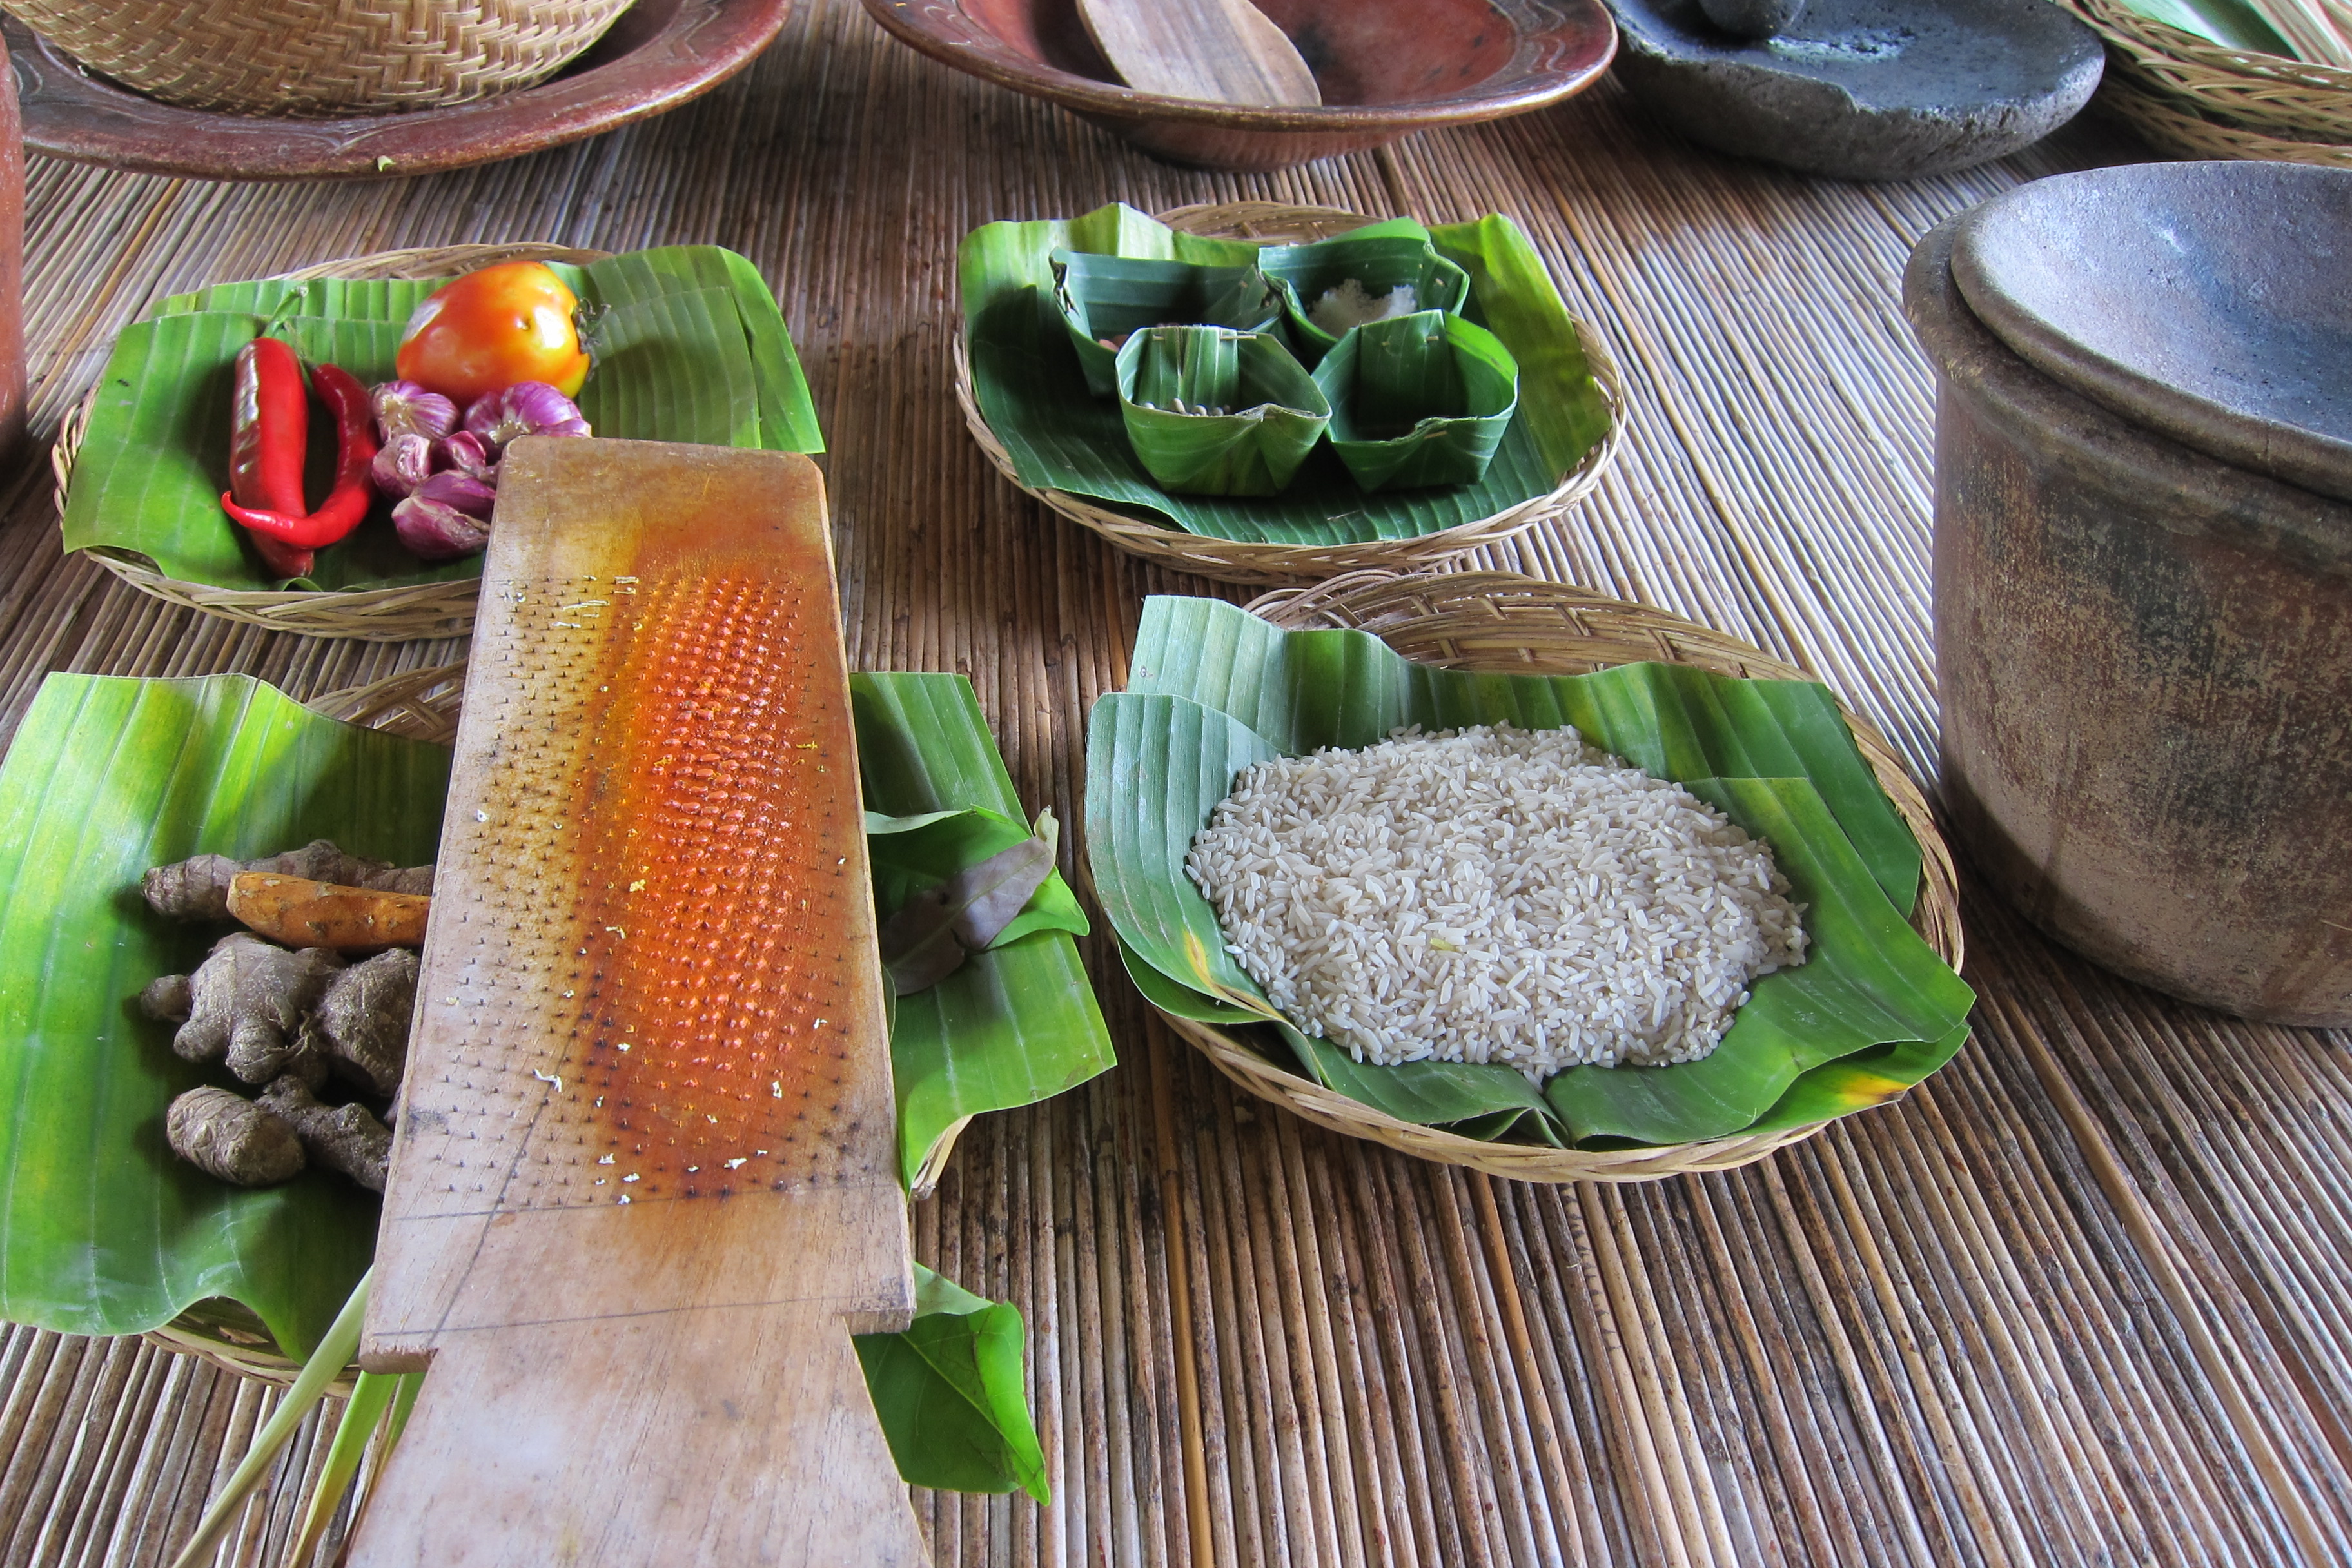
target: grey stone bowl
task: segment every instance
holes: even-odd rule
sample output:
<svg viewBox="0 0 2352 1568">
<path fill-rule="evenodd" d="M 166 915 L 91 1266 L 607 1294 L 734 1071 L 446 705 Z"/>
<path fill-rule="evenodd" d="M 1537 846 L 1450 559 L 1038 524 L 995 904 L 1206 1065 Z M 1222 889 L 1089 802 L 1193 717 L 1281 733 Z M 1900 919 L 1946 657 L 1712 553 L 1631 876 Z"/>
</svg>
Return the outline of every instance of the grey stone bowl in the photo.
<svg viewBox="0 0 2352 1568">
<path fill-rule="evenodd" d="M 1905 179 L 1960 168 L 2020 150 L 2078 113 L 2099 83 L 2105 56 L 2098 37 L 2049 0 L 1810 0 L 1793 28 L 1764 40 L 1738 37 L 1712 25 L 1696 0 L 1607 0 L 1621 27 L 1617 76 L 1655 116 L 1703 145 L 1818 174 L 1857 180 Z"/>
<path fill-rule="evenodd" d="M 2042 179 L 1987 202 L 1960 222 L 1952 249 L 1952 278 L 1975 317 L 2036 368 L 2138 424 L 2246 468 L 2336 498 L 2352 500 L 2352 170 L 2280 163 L 2234 161 L 2120 166 Z"/>
</svg>

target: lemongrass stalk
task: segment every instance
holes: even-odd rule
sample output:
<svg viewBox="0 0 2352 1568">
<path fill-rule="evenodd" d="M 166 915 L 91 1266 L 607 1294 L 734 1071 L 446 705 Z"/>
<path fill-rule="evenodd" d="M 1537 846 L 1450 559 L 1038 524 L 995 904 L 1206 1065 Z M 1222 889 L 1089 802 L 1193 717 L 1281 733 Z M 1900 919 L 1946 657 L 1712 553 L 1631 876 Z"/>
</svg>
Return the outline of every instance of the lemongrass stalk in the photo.
<svg viewBox="0 0 2352 1568">
<path fill-rule="evenodd" d="M 402 1374 L 362 1373 L 344 1410 L 308 1504 L 297 1542 L 287 1560 L 292 1565 L 307 1563 L 324 1534 L 335 1510 L 359 1470 L 368 1441 L 382 1424 Z"/>
<path fill-rule="evenodd" d="M 2352 68 L 2352 37 L 2317 0 L 2247 0 L 2248 4 L 2291 44 L 2299 58 L 2308 62 Z"/>
<path fill-rule="evenodd" d="M 356 1352 L 373 1270 L 361 1280 L 232 1475 L 199 1522 L 194 1534 L 173 1562 L 173 1568 L 195 1568 L 209 1554 L 309 1413 Z"/>
</svg>

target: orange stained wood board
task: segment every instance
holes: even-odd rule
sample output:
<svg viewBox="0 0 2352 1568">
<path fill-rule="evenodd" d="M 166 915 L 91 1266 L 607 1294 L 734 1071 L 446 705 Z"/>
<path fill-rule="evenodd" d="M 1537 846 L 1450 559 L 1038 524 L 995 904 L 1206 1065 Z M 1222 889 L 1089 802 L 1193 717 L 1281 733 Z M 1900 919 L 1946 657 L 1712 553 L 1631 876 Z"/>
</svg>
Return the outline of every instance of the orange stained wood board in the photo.
<svg viewBox="0 0 2352 1568">
<path fill-rule="evenodd" d="M 849 1332 L 903 1328 L 913 1310 L 906 1202 L 895 1175 L 895 1117 L 852 727 L 821 475 L 804 457 L 695 446 L 539 437 L 507 457 L 475 634 L 362 1362 L 377 1369 L 428 1368 L 418 1409 L 355 1536 L 354 1564 L 919 1563 L 929 1561 L 863 1384 Z"/>
</svg>

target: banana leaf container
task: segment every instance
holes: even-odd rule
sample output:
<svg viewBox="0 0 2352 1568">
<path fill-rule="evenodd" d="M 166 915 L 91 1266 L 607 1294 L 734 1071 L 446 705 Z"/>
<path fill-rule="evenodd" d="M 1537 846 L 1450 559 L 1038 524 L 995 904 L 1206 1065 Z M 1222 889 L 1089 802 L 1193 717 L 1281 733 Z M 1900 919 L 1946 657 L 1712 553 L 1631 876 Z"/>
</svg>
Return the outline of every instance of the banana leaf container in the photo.
<svg viewBox="0 0 2352 1568">
<path fill-rule="evenodd" d="M 1056 248 L 1050 257 L 1055 300 L 1092 395 L 1104 399 L 1117 395 L 1116 352 L 1129 335 L 1143 328 L 1173 324 L 1216 325 L 1240 331 L 1280 331 L 1286 305 L 1280 289 L 1255 266 L 1214 267 L 1159 258 L 1119 257 Z"/>
<path fill-rule="evenodd" d="M 1331 407 L 1321 390 L 1276 336 L 1208 326 L 1181 325 L 1146 329 L 1131 335 L 1117 355 L 1118 385 L 1126 429 L 1136 456 L 1156 481 L 1171 491 L 1217 495 L 1272 495 L 1281 490 L 1321 439 L 1329 422 Z"/>
<path fill-rule="evenodd" d="M 1302 361 L 1311 368 L 1336 346 L 1346 327 L 1335 332 L 1312 319 L 1323 294 L 1353 279 L 1371 298 L 1381 298 L 1402 284 L 1414 289 L 1414 308 L 1460 314 L 1470 297 L 1469 277 L 1460 267 L 1439 255 L 1417 224 L 1413 233 L 1357 233 L 1309 244 L 1265 247 L 1259 254 L 1258 266 L 1283 291 L 1286 322 Z"/>
<path fill-rule="evenodd" d="M 1332 408 L 1329 433 L 1335 451 L 1359 484 L 1368 491 L 1475 483 L 1485 476 L 1517 406 L 1518 373 L 1516 360 L 1493 334 L 1458 316 L 1430 310 L 1360 325 L 1344 335 L 1312 374 Z"/>
</svg>

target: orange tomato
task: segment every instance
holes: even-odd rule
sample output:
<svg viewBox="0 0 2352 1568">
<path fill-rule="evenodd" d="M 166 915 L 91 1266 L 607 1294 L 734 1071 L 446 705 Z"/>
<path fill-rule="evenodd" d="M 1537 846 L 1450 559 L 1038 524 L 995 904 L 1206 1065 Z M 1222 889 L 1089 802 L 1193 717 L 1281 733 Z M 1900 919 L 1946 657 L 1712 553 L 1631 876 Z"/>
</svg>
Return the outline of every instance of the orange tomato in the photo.
<svg viewBox="0 0 2352 1568">
<path fill-rule="evenodd" d="M 478 398 L 523 381 L 544 382 L 569 396 L 579 392 L 592 363 L 581 345 L 574 321 L 578 298 L 551 268 L 539 262 L 510 262 L 484 268 L 457 279 L 431 294 L 410 317 L 395 357 L 398 376 L 451 398 L 462 410 Z"/>
</svg>

